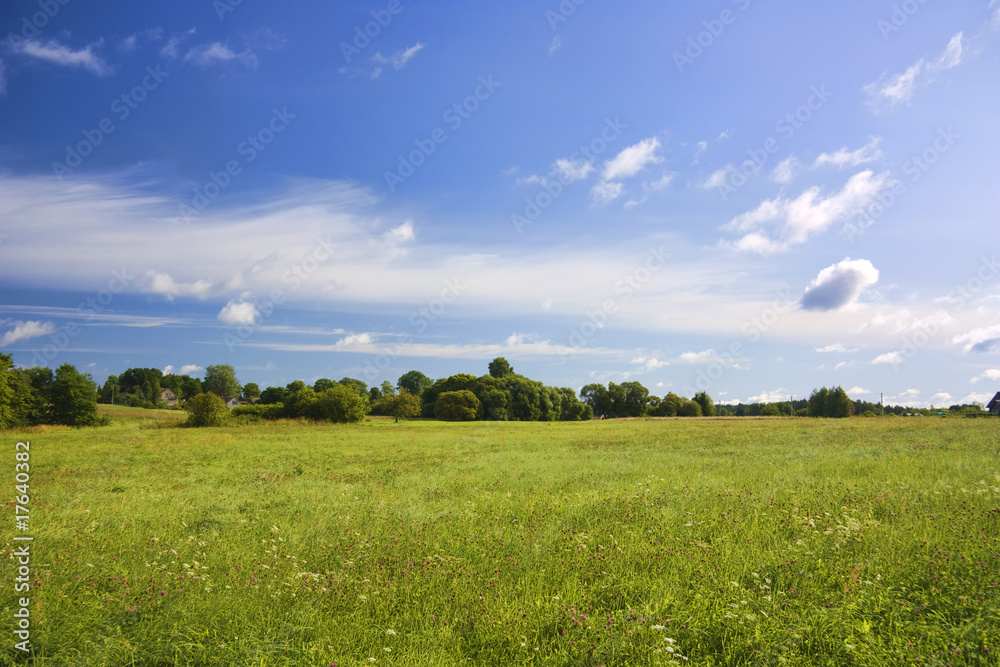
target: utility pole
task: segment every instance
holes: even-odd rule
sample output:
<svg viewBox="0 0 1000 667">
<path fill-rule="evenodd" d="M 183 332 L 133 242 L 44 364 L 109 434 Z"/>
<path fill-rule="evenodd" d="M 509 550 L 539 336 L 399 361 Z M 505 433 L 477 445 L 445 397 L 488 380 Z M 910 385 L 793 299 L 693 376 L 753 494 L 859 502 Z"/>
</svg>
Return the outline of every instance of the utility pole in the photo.
<svg viewBox="0 0 1000 667">
<path fill-rule="evenodd" d="M 884 416 L 884 393 L 880 393 L 880 398 L 881 416 L 885 417 Z"/>
<path fill-rule="evenodd" d="M 793 397 L 794 396 L 790 395 L 789 406 L 790 404 L 790 416 L 793 417 L 795 416 L 795 412 L 793 402 Z"/>
</svg>

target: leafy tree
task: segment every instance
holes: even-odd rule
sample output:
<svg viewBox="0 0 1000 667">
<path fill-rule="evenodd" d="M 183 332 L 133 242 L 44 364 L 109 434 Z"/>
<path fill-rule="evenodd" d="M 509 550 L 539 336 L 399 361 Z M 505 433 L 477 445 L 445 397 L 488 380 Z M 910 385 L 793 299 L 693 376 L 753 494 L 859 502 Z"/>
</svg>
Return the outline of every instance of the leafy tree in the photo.
<svg viewBox="0 0 1000 667">
<path fill-rule="evenodd" d="M 445 392 L 467 390 L 476 379 L 472 374 L 455 374 L 447 378 L 437 380 L 429 387 L 425 388 L 421 395 L 422 407 L 422 414 L 426 417 L 435 417 L 434 407 L 438 397 Z"/>
<path fill-rule="evenodd" d="M 109 375 L 104 384 L 99 391 L 98 402 L 102 404 L 112 404 L 116 398 L 121 397 L 122 393 L 120 384 L 116 375 Z"/>
<path fill-rule="evenodd" d="M 285 397 L 284 404 L 285 412 L 286 416 L 293 418 L 307 417 L 311 415 L 312 405 L 317 401 L 317 396 L 313 388 L 305 385 L 303 388 L 295 392 L 288 393 Z"/>
<path fill-rule="evenodd" d="M 302 380 L 297 380 L 290 383 L 286 387 L 286 393 L 291 394 L 302 390 L 308 386 Z"/>
<path fill-rule="evenodd" d="M 400 377 L 397 383 L 398 389 L 407 391 L 415 396 L 419 397 L 425 389 L 432 385 L 433 381 L 424 374 L 415 370 L 411 370 Z"/>
<path fill-rule="evenodd" d="M 50 391 L 54 377 L 50 368 L 35 367 L 27 369 L 19 369 L 14 372 L 12 386 L 14 390 L 12 400 L 12 408 L 15 425 L 38 425 L 51 423 L 50 414 Z"/>
<path fill-rule="evenodd" d="M 818 390 L 814 389 L 809 398 L 808 403 L 809 415 L 812 417 L 823 417 L 828 416 L 829 409 L 827 405 L 829 400 L 829 391 L 825 386 Z"/>
<path fill-rule="evenodd" d="M 373 406 L 373 412 L 376 402 L 383 398 L 383 394 L 380 388 L 375 386 L 372 386 L 369 391 L 369 399 Z"/>
<path fill-rule="evenodd" d="M 244 385 L 242 389 L 242 399 L 252 402 L 261 397 L 261 390 L 257 384 L 252 382 Z"/>
<path fill-rule="evenodd" d="M 360 380 L 344 377 L 339 382 L 340 384 L 351 388 L 359 395 L 367 398 L 368 394 L 368 388 L 366 383 Z"/>
<path fill-rule="evenodd" d="M 760 413 L 763 416 L 778 416 L 781 414 L 777 404 L 771 403 L 767 403 L 763 408 Z"/>
<path fill-rule="evenodd" d="M 386 380 L 381 383 L 380 390 L 382 395 L 387 396 L 395 395 L 396 390 L 392 383 Z"/>
<path fill-rule="evenodd" d="M 183 376 L 182 393 L 177 395 L 184 401 L 189 400 L 195 396 L 203 393 L 202 382 L 199 378 L 193 378 L 186 375 Z"/>
<path fill-rule="evenodd" d="M 598 417 L 610 416 L 611 404 L 611 400 L 607 388 L 600 384 L 595 383 L 586 385 L 580 389 L 580 394 L 581 400 L 592 408 L 594 415 Z"/>
<path fill-rule="evenodd" d="M 50 416 L 51 423 L 75 426 L 91 426 L 99 423 L 97 411 L 97 387 L 89 374 L 81 374 L 71 364 L 62 364 L 56 371 L 49 390 L 49 397 L 51 401 Z"/>
<path fill-rule="evenodd" d="M 318 394 L 326 390 L 332 388 L 336 384 L 333 380 L 325 378 L 320 378 L 314 383 L 313 387 L 314 391 Z"/>
<path fill-rule="evenodd" d="M 661 403 L 662 407 L 663 416 L 673 417 L 678 415 L 684 403 L 684 399 L 672 392 L 669 392 L 664 398 Z"/>
<path fill-rule="evenodd" d="M 620 386 L 624 393 L 620 408 L 617 410 L 622 417 L 640 417 L 645 414 L 649 401 L 649 390 L 637 381 L 629 381 L 621 384 Z"/>
<path fill-rule="evenodd" d="M 510 395 L 505 381 L 488 374 L 478 378 L 469 386 L 469 390 L 473 392 L 482 404 L 484 419 L 495 421 L 508 421 L 508 404 L 510 400 Z"/>
<path fill-rule="evenodd" d="M 17 426 L 14 408 L 14 399 L 16 386 L 16 374 L 11 355 L 0 354 L 0 429 L 7 429 Z"/>
<path fill-rule="evenodd" d="M 490 362 L 488 367 L 489 375 L 495 378 L 500 379 L 504 378 L 514 373 L 513 369 L 506 359 L 502 357 L 497 357 Z"/>
<path fill-rule="evenodd" d="M 316 395 L 315 400 L 310 403 L 307 412 L 311 418 L 321 421 L 328 421 L 336 423 L 351 423 L 363 421 L 370 408 L 366 386 L 364 394 L 359 394 L 355 387 L 342 384 L 337 384 Z"/>
<path fill-rule="evenodd" d="M 208 365 L 205 370 L 205 378 L 202 384 L 203 391 L 214 394 L 220 397 L 238 397 L 241 392 L 240 384 L 236 378 L 234 368 L 229 365 Z"/>
<path fill-rule="evenodd" d="M 681 417 L 702 417 L 700 404 L 692 400 L 684 399 L 684 402 L 678 410 L 677 415 Z"/>
<path fill-rule="evenodd" d="M 269 386 L 261 392 L 260 400 L 258 402 L 259 404 L 268 405 L 283 403 L 287 392 L 285 388 L 279 387 Z"/>
<path fill-rule="evenodd" d="M 180 399 L 182 398 L 184 390 L 184 378 L 188 376 L 169 374 L 163 376 L 160 383 L 161 387 L 169 389 L 171 391 Z"/>
<path fill-rule="evenodd" d="M 562 396 L 562 400 L 560 406 L 560 420 L 565 421 L 577 421 L 590 419 L 593 413 L 593 409 L 588 405 L 580 401 L 573 389 L 566 387 L 557 389 Z"/>
<path fill-rule="evenodd" d="M 716 407 L 711 397 L 706 392 L 702 391 L 695 394 L 692 400 L 699 404 L 702 416 L 716 416 Z"/>
<path fill-rule="evenodd" d="M 615 418 L 619 418 L 627 416 L 626 409 L 626 389 L 620 385 L 613 382 L 608 382 L 608 396 L 610 404 L 608 416 Z"/>
<path fill-rule="evenodd" d="M 122 395 L 131 396 L 130 404 L 142 407 L 153 407 L 160 402 L 161 383 L 163 375 L 161 370 L 153 368 L 129 368 L 117 377 Z"/>
<path fill-rule="evenodd" d="M 226 425 L 232 418 L 230 411 L 221 397 L 211 391 L 193 396 L 184 406 L 190 412 L 185 425 L 196 427 L 213 427 Z"/>
<path fill-rule="evenodd" d="M 421 415 L 421 406 L 419 398 L 404 389 L 395 394 L 387 395 L 380 399 L 379 414 L 393 417 L 397 423 L 400 418 L 415 417 Z"/>
<path fill-rule="evenodd" d="M 467 390 L 447 391 L 440 394 L 434 405 L 434 414 L 437 419 L 448 421 L 471 421 L 479 418 L 482 413 L 482 406 L 480 402 L 472 392 Z"/>
<path fill-rule="evenodd" d="M 825 386 L 818 390 L 814 390 L 810 396 L 808 402 L 809 415 L 813 417 L 824 417 L 839 418 L 850 417 L 854 412 L 854 404 L 843 389 L 839 386 L 829 389 Z"/>
<path fill-rule="evenodd" d="M 505 378 L 509 392 L 510 398 L 508 406 L 509 419 L 513 421 L 538 421 L 542 415 L 542 402 L 544 386 L 540 383 L 519 375 L 512 375 Z"/>
</svg>

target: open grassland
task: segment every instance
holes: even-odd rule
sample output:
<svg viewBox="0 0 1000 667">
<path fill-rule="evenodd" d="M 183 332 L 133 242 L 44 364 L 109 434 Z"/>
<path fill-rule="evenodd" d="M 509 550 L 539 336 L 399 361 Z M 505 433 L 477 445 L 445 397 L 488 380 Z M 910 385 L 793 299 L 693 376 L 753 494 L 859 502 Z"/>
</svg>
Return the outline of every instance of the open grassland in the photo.
<svg viewBox="0 0 1000 667">
<path fill-rule="evenodd" d="M 109 428 L 3 433 L 11 487 L 15 441 L 31 439 L 32 639 L 35 665 L 241 665 L 768 665 L 997 664 L 1000 637 L 1000 421 L 926 418 L 612 421 L 577 423 L 467 423 L 369 421 L 352 427 L 285 423 L 222 429 L 151 428 L 123 412 Z M 2 559 L 3 663 L 14 660 L 12 529 Z"/>
</svg>

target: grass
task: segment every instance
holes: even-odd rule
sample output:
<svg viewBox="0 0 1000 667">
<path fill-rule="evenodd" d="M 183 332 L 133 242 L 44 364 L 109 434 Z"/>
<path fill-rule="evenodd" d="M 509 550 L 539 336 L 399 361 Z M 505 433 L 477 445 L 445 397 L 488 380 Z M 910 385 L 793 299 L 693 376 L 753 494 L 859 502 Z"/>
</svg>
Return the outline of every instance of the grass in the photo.
<svg viewBox="0 0 1000 667">
<path fill-rule="evenodd" d="M 116 409 L 116 425 L 96 429 L 4 434 L 6 442 L 31 439 L 31 514 L 33 542 L 32 639 L 35 665 L 546 665 L 988 665 L 1000 649 L 1000 420 L 914 419 L 637 420 L 578 423 L 469 423 L 371 421 L 351 427 L 286 423 L 223 429 L 142 428 L 139 415 Z M 2 587 L 5 619 L 13 618 L 13 542 L 7 539 Z M 10 639 L 0 662 L 13 660 Z"/>
</svg>

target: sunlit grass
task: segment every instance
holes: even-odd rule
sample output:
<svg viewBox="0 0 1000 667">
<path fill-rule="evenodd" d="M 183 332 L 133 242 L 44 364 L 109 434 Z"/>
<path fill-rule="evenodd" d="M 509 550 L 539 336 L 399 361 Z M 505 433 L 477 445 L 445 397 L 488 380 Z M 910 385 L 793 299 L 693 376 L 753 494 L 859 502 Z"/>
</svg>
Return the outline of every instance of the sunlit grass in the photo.
<svg viewBox="0 0 1000 667">
<path fill-rule="evenodd" d="M 640 421 L 572 423 L 509 423 L 369 422 L 353 426 L 279 424 L 227 429 L 138 429 L 125 415 L 115 427 L 27 434 L 32 441 L 32 523 L 34 536 L 33 643 L 39 665 L 357 665 L 361 664 L 742 665 L 994 664 L 1000 645 L 1000 420 L 917 419 Z M 12 609 L 12 569 L 3 577 L 5 614 Z"/>
</svg>

